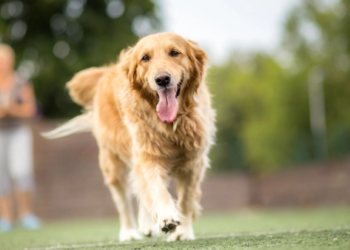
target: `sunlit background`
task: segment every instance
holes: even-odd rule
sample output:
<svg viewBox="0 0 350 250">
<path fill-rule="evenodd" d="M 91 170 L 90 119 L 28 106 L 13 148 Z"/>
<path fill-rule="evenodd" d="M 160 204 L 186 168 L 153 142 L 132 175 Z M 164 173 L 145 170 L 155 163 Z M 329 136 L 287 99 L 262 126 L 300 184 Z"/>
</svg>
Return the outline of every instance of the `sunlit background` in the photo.
<svg viewBox="0 0 350 250">
<path fill-rule="evenodd" d="M 81 109 L 71 101 L 65 88 L 65 83 L 77 72 L 88 67 L 104 65 L 115 61 L 120 50 L 136 43 L 139 37 L 162 31 L 172 31 L 197 42 L 207 52 L 211 60 L 207 80 L 213 95 L 213 101 L 217 114 L 217 142 L 211 153 L 212 166 L 208 180 L 208 195 L 204 197 L 204 208 L 225 209 L 255 205 L 262 206 L 296 206 L 328 204 L 350 204 L 348 173 L 350 165 L 350 46 L 350 2 L 345 0 L 307 0 L 303 1 L 287 0 L 206 1 L 194 0 L 108 0 L 102 1 L 74 0 L 60 1 L 32 0 L 26 1 L 15 0 L 2 2 L 0 6 L 0 41 L 9 44 L 16 50 L 18 73 L 32 82 L 35 88 L 41 119 L 34 122 L 36 175 L 38 186 L 37 205 L 40 215 L 45 218 L 83 216 L 101 216 L 109 213 L 103 208 L 87 210 L 94 196 L 85 197 L 86 188 L 95 192 L 97 196 L 109 197 L 103 186 L 97 163 L 97 149 L 92 138 L 85 134 L 48 142 L 41 138 L 38 133 L 78 114 Z M 78 179 L 83 181 L 82 187 L 73 186 Z M 86 213 L 78 212 L 83 203 Z M 313 189 L 308 193 L 311 181 Z M 112 208 L 112 202 L 108 200 L 108 206 Z M 335 199 L 333 193 L 339 193 Z"/>
<path fill-rule="evenodd" d="M 257 0 L 243 1 L 227 1 L 223 0 L 215 1 L 206 1 L 166 0 L 164 1 L 158 1 L 159 7 L 157 12 L 163 21 L 163 30 L 177 33 L 196 41 L 203 47 L 210 56 L 212 64 L 219 64 L 228 59 L 234 50 L 262 50 L 271 52 L 275 52 L 279 47 L 283 32 L 283 25 L 291 9 L 301 1 L 295 0 L 287 0 L 275 1 L 269 0 L 261 1 Z"/>
</svg>

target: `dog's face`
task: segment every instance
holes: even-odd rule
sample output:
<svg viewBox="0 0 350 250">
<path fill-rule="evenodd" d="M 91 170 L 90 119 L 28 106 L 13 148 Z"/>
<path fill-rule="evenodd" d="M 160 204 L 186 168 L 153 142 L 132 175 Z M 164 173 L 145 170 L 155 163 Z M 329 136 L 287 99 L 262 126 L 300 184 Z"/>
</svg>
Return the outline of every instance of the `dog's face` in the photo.
<svg viewBox="0 0 350 250">
<path fill-rule="evenodd" d="M 162 33 L 145 37 L 138 42 L 135 47 L 130 50 L 127 57 L 128 67 L 127 71 L 130 82 L 136 86 L 136 89 L 148 93 L 142 96 L 150 99 L 150 103 L 157 103 L 155 108 L 161 121 L 165 123 L 171 123 L 176 119 L 179 108 L 179 101 L 184 102 L 186 97 L 194 94 L 202 80 L 204 74 L 207 57 L 204 51 L 199 48 L 196 43 L 185 39 L 175 34 L 169 33 Z"/>
</svg>

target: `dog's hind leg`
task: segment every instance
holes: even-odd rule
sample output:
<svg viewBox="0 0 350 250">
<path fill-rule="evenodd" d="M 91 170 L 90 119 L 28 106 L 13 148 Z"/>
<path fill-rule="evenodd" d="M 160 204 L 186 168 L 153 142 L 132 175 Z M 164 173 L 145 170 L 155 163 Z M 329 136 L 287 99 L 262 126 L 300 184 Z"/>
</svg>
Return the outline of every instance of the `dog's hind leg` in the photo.
<svg viewBox="0 0 350 250">
<path fill-rule="evenodd" d="M 142 237 L 139 233 L 136 227 L 136 224 L 132 206 L 131 193 L 128 176 L 129 172 L 127 165 L 115 154 L 109 150 L 104 148 L 100 148 L 99 160 L 101 169 L 106 183 L 111 193 L 114 202 L 116 206 L 119 213 L 120 221 L 121 225 L 119 237 L 120 241 L 127 241 L 131 240 L 142 239 Z"/>
<path fill-rule="evenodd" d="M 183 171 L 179 171 L 175 176 L 177 183 L 177 195 L 178 197 L 177 206 L 179 210 L 183 216 L 182 223 L 177 229 L 176 232 L 170 235 L 167 240 L 169 241 L 184 240 L 191 240 L 195 239 L 192 223 L 200 212 L 201 208 L 200 204 L 201 194 L 202 196 L 201 188 L 201 184 L 203 177 L 205 168 L 204 167 L 203 161 L 199 160 L 197 161 L 187 163 L 188 167 L 185 167 Z"/>
</svg>

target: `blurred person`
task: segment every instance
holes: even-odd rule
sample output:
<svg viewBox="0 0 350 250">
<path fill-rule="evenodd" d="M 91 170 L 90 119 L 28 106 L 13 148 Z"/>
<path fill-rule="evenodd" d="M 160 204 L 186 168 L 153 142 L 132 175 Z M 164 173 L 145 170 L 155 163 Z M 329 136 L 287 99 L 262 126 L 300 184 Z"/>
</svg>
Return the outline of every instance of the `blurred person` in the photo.
<svg viewBox="0 0 350 250">
<path fill-rule="evenodd" d="M 14 183 L 15 195 L 17 203 L 19 221 L 22 226 L 29 229 L 35 229 L 40 227 L 40 221 L 32 212 L 31 199 L 34 187 L 32 152 L 32 137 L 30 129 L 27 123 L 28 119 L 34 116 L 36 109 L 36 103 L 32 85 L 19 76 L 14 70 L 15 55 L 11 47 L 4 44 L 0 44 L 0 231 L 8 231 L 12 229 L 14 218 L 12 191 L 12 182 Z"/>
</svg>

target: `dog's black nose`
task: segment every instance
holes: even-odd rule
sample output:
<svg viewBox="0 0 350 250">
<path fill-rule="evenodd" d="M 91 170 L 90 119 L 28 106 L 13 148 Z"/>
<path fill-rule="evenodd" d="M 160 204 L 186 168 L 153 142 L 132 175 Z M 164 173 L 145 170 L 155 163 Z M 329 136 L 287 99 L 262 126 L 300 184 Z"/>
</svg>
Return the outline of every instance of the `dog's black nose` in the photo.
<svg viewBox="0 0 350 250">
<path fill-rule="evenodd" d="M 160 72 L 156 74 L 155 78 L 154 78 L 157 85 L 163 87 L 165 87 L 170 83 L 171 79 L 171 75 L 169 73 L 165 72 Z"/>
</svg>

